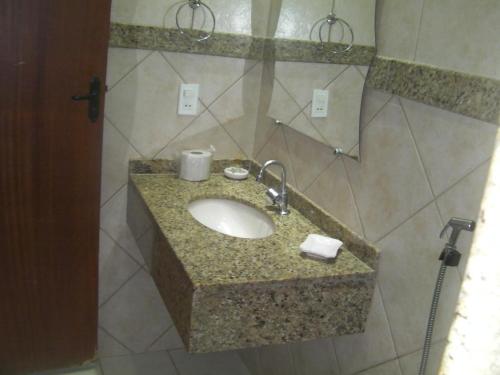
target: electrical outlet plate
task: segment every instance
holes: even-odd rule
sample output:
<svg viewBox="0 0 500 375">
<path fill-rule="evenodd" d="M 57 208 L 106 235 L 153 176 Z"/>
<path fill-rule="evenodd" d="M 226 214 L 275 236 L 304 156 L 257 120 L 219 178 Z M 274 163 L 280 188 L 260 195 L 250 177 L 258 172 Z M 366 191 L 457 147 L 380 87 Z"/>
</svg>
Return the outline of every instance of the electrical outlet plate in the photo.
<svg viewBox="0 0 500 375">
<path fill-rule="evenodd" d="M 178 109 L 178 114 L 180 115 L 195 116 L 198 112 L 199 85 L 200 84 L 181 84 Z"/>
<path fill-rule="evenodd" d="M 313 92 L 313 96 L 311 113 L 311 117 L 316 118 L 326 118 L 328 114 L 329 91 L 325 90 L 315 89 Z"/>
</svg>

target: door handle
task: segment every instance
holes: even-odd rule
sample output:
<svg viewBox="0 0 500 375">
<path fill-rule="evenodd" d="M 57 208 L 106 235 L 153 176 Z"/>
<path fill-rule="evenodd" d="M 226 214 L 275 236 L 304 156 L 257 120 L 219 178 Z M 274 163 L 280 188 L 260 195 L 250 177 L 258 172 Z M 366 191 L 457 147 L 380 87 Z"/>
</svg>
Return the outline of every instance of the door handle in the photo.
<svg viewBox="0 0 500 375">
<path fill-rule="evenodd" d="M 95 123 L 99 117 L 100 109 L 100 81 L 98 77 L 93 77 L 90 82 L 89 94 L 85 95 L 75 95 L 70 98 L 74 101 L 88 101 L 88 117 L 91 122 Z"/>
</svg>

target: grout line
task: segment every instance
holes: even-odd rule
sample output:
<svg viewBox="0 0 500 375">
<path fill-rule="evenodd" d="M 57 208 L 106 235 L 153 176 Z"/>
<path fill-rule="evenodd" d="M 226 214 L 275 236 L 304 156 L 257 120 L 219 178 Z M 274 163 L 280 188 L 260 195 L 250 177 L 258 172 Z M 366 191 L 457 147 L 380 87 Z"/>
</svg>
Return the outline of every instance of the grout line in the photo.
<svg viewBox="0 0 500 375">
<path fill-rule="evenodd" d="M 133 257 L 124 247 L 120 245 L 118 241 L 115 240 L 105 229 L 101 228 L 100 227 L 100 231 L 102 231 L 114 244 L 117 247 L 123 252 L 136 263 L 140 267 L 142 267 L 142 264 Z"/>
<path fill-rule="evenodd" d="M 173 366 L 176 373 L 176 374 L 180 375 L 181 373 L 176 364 L 170 352 L 175 350 L 167 350 L 166 352 Z"/>
<path fill-rule="evenodd" d="M 130 351 L 130 354 L 119 355 L 122 356 L 129 356 L 135 354 L 133 350 L 132 350 L 126 345 L 119 340 L 104 327 L 103 326 L 99 324 L 98 327 L 100 329 L 110 336 L 112 338 L 117 342 Z"/>
<path fill-rule="evenodd" d="M 105 200 L 107 201 L 101 202 L 100 209 L 102 209 L 112 200 L 117 196 L 120 191 L 128 185 L 128 183 L 129 182 L 125 183 L 116 190 L 110 197 Z"/>
<path fill-rule="evenodd" d="M 421 32 L 423 20 L 423 16 L 425 5 L 425 0 L 422 0 L 422 5 L 421 5 L 419 17 L 417 29 L 417 38 L 415 42 L 415 48 L 413 52 L 413 61 L 416 61 L 418 49 L 420 43 L 421 37 Z"/>
<path fill-rule="evenodd" d="M 335 156 L 333 160 L 324 168 L 320 171 L 318 175 L 307 185 L 306 186 L 302 191 L 305 194 L 306 191 L 314 185 L 314 184 L 334 163 L 338 160 L 338 156 Z"/>
<path fill-rule="evenodd" d="M 406 122 L 414 148 L 416 152 L 419 163 L 424 173 L 427 184 L 433 198 L 436 199 L 436 195 L 432 186 L 430 179 L 429 174 L 426 168 L 421 155 L 422 155 L 421 151 L 416 141 L 409 118 L 406 111 L 400 98 L 398 97 L 397 99 L 402 112 Z"/>
<path fill-rule="evenodd" d="M 296 176 L 296 171 L 294 165 L 294 163 L 292 159 L 287 137 L 286 133 L 284 129 L 281 129 L 285 144 L 286 151 L 288 156 L 288 161 L 290 165 L 291 172 L 291 176 L 293 180 L 294 184 L 291 186 L 295 186 L 298 191 L 302 191 L 299 188 Z"/>
<path fill-rule="evenodd" d="M 190 127 L 202 116 L 208 111 L 208 108 L 199 100 L 202 105 L 203 110 L 201 110 L 199 114 L 195 115 L 191 121 L 182 129 L 177 133 L 161 148 L 152 156 L 152 159 L 154 159 L 160 154 L 171 144 L 183 133 Z"/>
<path fill-rule="evenodd" d="M 382 307 L 384 312 L 388 328 L 391 336 L 392 344 L 394 352 L 396 355 L 396 359 L 401 373 L 403 373 L 401 365 L 399 361 L 399 354 L 396 346 L 396 342 L 394 336 L 394 334 L 390 319 L 385 306 L 385 302 L 382 290 L 379 283 L 377 281 L 376 287 L 378 290 L 380 296 L 381 302 Z"/>
<path fill-rule="evenodd" d="M 374 243 L 379 243 L 390 235 L 395 231 L 412 219 L 422 211 L 435 202 L 433 201 L 435 200 L 431 200 L 426 203 L 420 208 L 410 215 L 405 219 L 399 223 L 393 228 L 391 229 L 386 233 L 382 235 L 378 238 L 374 240 L 370 241 Z"/>
<path fill-rule="evenodd" d="M 147 55 L 138 62 L 117 81 L 112 85 L 108 87 L 108 89 L 106 92 L 106 94 L 110 93 L 113 89 L 133 71 L 141 64 L 152 55 L 155 51 L 150 51 L 150 52 L 145 54 Z M 116 47 L 110 47 L 113 48 L 118 48 Z M 143 49 L 137 49 L 140 50 L 145 50 Z"/>
<path fill-rule="evenodd" d="M 297 106 L 299 108 L 299 112 L 290 119 L 289 124 L 283 124 L 291 128 L 291 124 L 302 114 L 306 119 L 307 121 L 315 130 L 322 138 L 324 142 L 323 143 L 328 146 L 333 147 L 320 130 L 316 126 L 306 113 L 307 107 L 313 103 L 310 101 L 302 108 L 300 105 L 291 93 L 286 89 L 285 85 L 280 82 L 275 76 L 274 79 L 280 86 L 289 97 Z M 304 136 L 312 138 L 308 136 L 302 133 Z M 325 86 L 326 87 L 329 85 Z"/>
<path fill-rule="evenodd" d="M 330 338 L 329 341 L 331 344 L 332 353 L 334 358 L 334 365 L 335 369 L 339 375 L 341 372 L 341 368 L 338 354 L 336 348 L 335 343 L 333 338 Z"/>
<path fill-rule="evenodd" d="M 361 227 L 362 234 L 365 239 L 367 239 L 365 226 L 361 218 L 360 210 L 357 201 L 356 196 L 352 187 L 351 177 L 350 176 L 346 163 L 345 158 L 342 158 L 342 161 L 344 169 L 348 183 L 348 185 L 353 201 L 356 213 L 356 215 Z"/>
<path fill-rule="evenodd" d="M 393 98 L 395 96 L 392 94 L 390 94 L 387 100 L 383 102 L 383 103 L 381 106 L 371 117 L 365 124 L 360 123 L 360 126 L 361 132 L 364 131 L 386 106 Z M 382 91 L 375 89 L 370 89 L 376 91 Z M 365 95 L 366 91 L 364 88 L 364 93 Z"/>
<path fill-rule="evenodd" d="M 157 343 L 172 327 L 173 325 L 173 321 L 166 330 L 161 333 L 160 334 L 157 338 L 153 340 L 151 344 L 147 347 L 146 352 L 151 351 L 151 347 Z M 163 350 L 158 350 L 161 351 Z"/>
<path fill-rule="evenodd" d="M 332 79 L 324 86 L 325 90 L 327 88 L 336 80 L 345 72 L 349 69 L 351 65 L 347 64 L 345 68 L 343 69 Z"/>
<path fill-rule="evenodd" d="M 231 83 L 225 88 L 221 94 L 220 94 L 210 102 L 207 102 L 207 105 L 200 97 L 200 101 L 207 108 L 214 104 L 217 101 L 240 81 L 258 65 L 260 61 L 255 61 L 250 67 L 246 69 L 244 68 L 242 73 L 235 81 Z M 185 84 L 187 81 L 179 71 L 175 68 L 173 63 L 170 62 L 165 54 L 166 52 L 159 52 L 168 64 L 181 79 Z M 254 61 L 248 59 L 242 58 L 235 58 L 249 62 Z"/>
<path fill-rule="evenodd" d="M 127 284 L 142 270 L 143 270 L 142 266 L 141 266 L 126 279 L 111 295 L 100 304 L 98 305 L 99 309 L 103 307 Z"/>
<path fill-rule="evenodd" d="M 217 123 L 235 144 L 240 150 L 246 158 L 251 158 L 239 143 L 232 135 L 222 123 L 208 107 L 207 109 L 208 113 L 214 118 Z"/>
<path fill-rule="evenodd" d="M 126 142 L 127 143 L 138 153 L 141 158 L 145 158 L 143 154 L 139 150 L 125 135 L 113 121 L 105 114 L 104 117 L 110 124 L 121 136 Z"/>
<path fill-rule="evenodd" d="M 275 126 L 275 128 L 269 136 L 267 140 L 266 140 L 264 144 L 255 155 L 255 160 L 257 160 L 259 155 L 261 154 L 264 149 L 278 130 L 279 130 L 279 126 Z"/>
</svg>

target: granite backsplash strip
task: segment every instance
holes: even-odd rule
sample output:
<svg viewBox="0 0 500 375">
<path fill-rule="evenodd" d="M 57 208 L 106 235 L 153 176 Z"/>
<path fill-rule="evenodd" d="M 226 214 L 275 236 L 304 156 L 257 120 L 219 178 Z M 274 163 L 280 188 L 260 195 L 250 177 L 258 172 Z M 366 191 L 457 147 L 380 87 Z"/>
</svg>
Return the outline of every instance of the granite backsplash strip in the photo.
<svg viewBox="0 0 500 375">
<path fill-rule="evenodd" d="M 203 42 L 196 42 L 185 36 L 180 34 L 178 29 L 143 26 L 128 25 L 111 23 L 109 47 L 135 48 L 139 49 L 160 50 L 176 52 L 211 55 L 252 59 L 262 59 L 265 40 L 244 35 L 220 33 L 216 33 L 209 39 Z"/>
<path fill-rule="evenodd" d="M 327 63 L 336 64 L 359 65 L 370 66 L 376 53 L 376 48 L 371 46 L 354 45 L 351 50 L 345 53 L 333 53 L 332 51 L 346 48 L 344 44 L 336 43 L 326 43 L 323 48 L 320 43 L 302 40 L 274 39 L 270 45 L 272 49 L 272 55 L 268 56 L 268 50 L 265 57 L 272 58 L 277 61 L 304 62 Z"/>
<path fill-rule="evenodd" d="M 442 69 L 431 66 L 410 62 L 377 57 L 374 61 L 367 78 L 367 86 L 372 88 L 381 90 L 470 117 L 495 124 L 500 125 L 500 81 L 496 80 Z"/>
<path fill-rule="evenodd" d="M 223 33 L 214 33 L 210 39 L 202 42 L 196 42 L 181 34 L 174 28 L 166 28 L 130 25 L 111 23 L 110 47 L 132 48 L 211 55 L 261 60 L 265 58 L 281 61 L 312 62 L 361 65 L 370 65 L 376 51 L 374 47 L 355 45 L 348 53 L 338 54 L 331 53 L 333 49 L 343 47 L 342 43 L 328 43 L 323 49 L 318 42 L 282 39 L 269 39 L 247 35 Z"/>
</svg>

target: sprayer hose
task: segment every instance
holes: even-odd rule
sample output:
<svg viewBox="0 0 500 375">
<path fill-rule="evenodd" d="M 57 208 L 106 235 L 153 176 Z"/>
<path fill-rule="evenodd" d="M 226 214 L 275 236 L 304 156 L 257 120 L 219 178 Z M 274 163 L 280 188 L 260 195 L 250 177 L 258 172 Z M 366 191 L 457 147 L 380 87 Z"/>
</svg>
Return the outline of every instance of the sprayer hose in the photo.
<svg viewBox="0 0 500 375">
<path fill-rule="evenodd" d="M 443 284 L 447 267 L 443 260 L 440 267 L 433 296 L 427 327 L 420 367 L 418 375 L 425 375 L 427 364 L 429 358 L 432 338 L 437 311 L 438 305 Z"/>
</svg>

